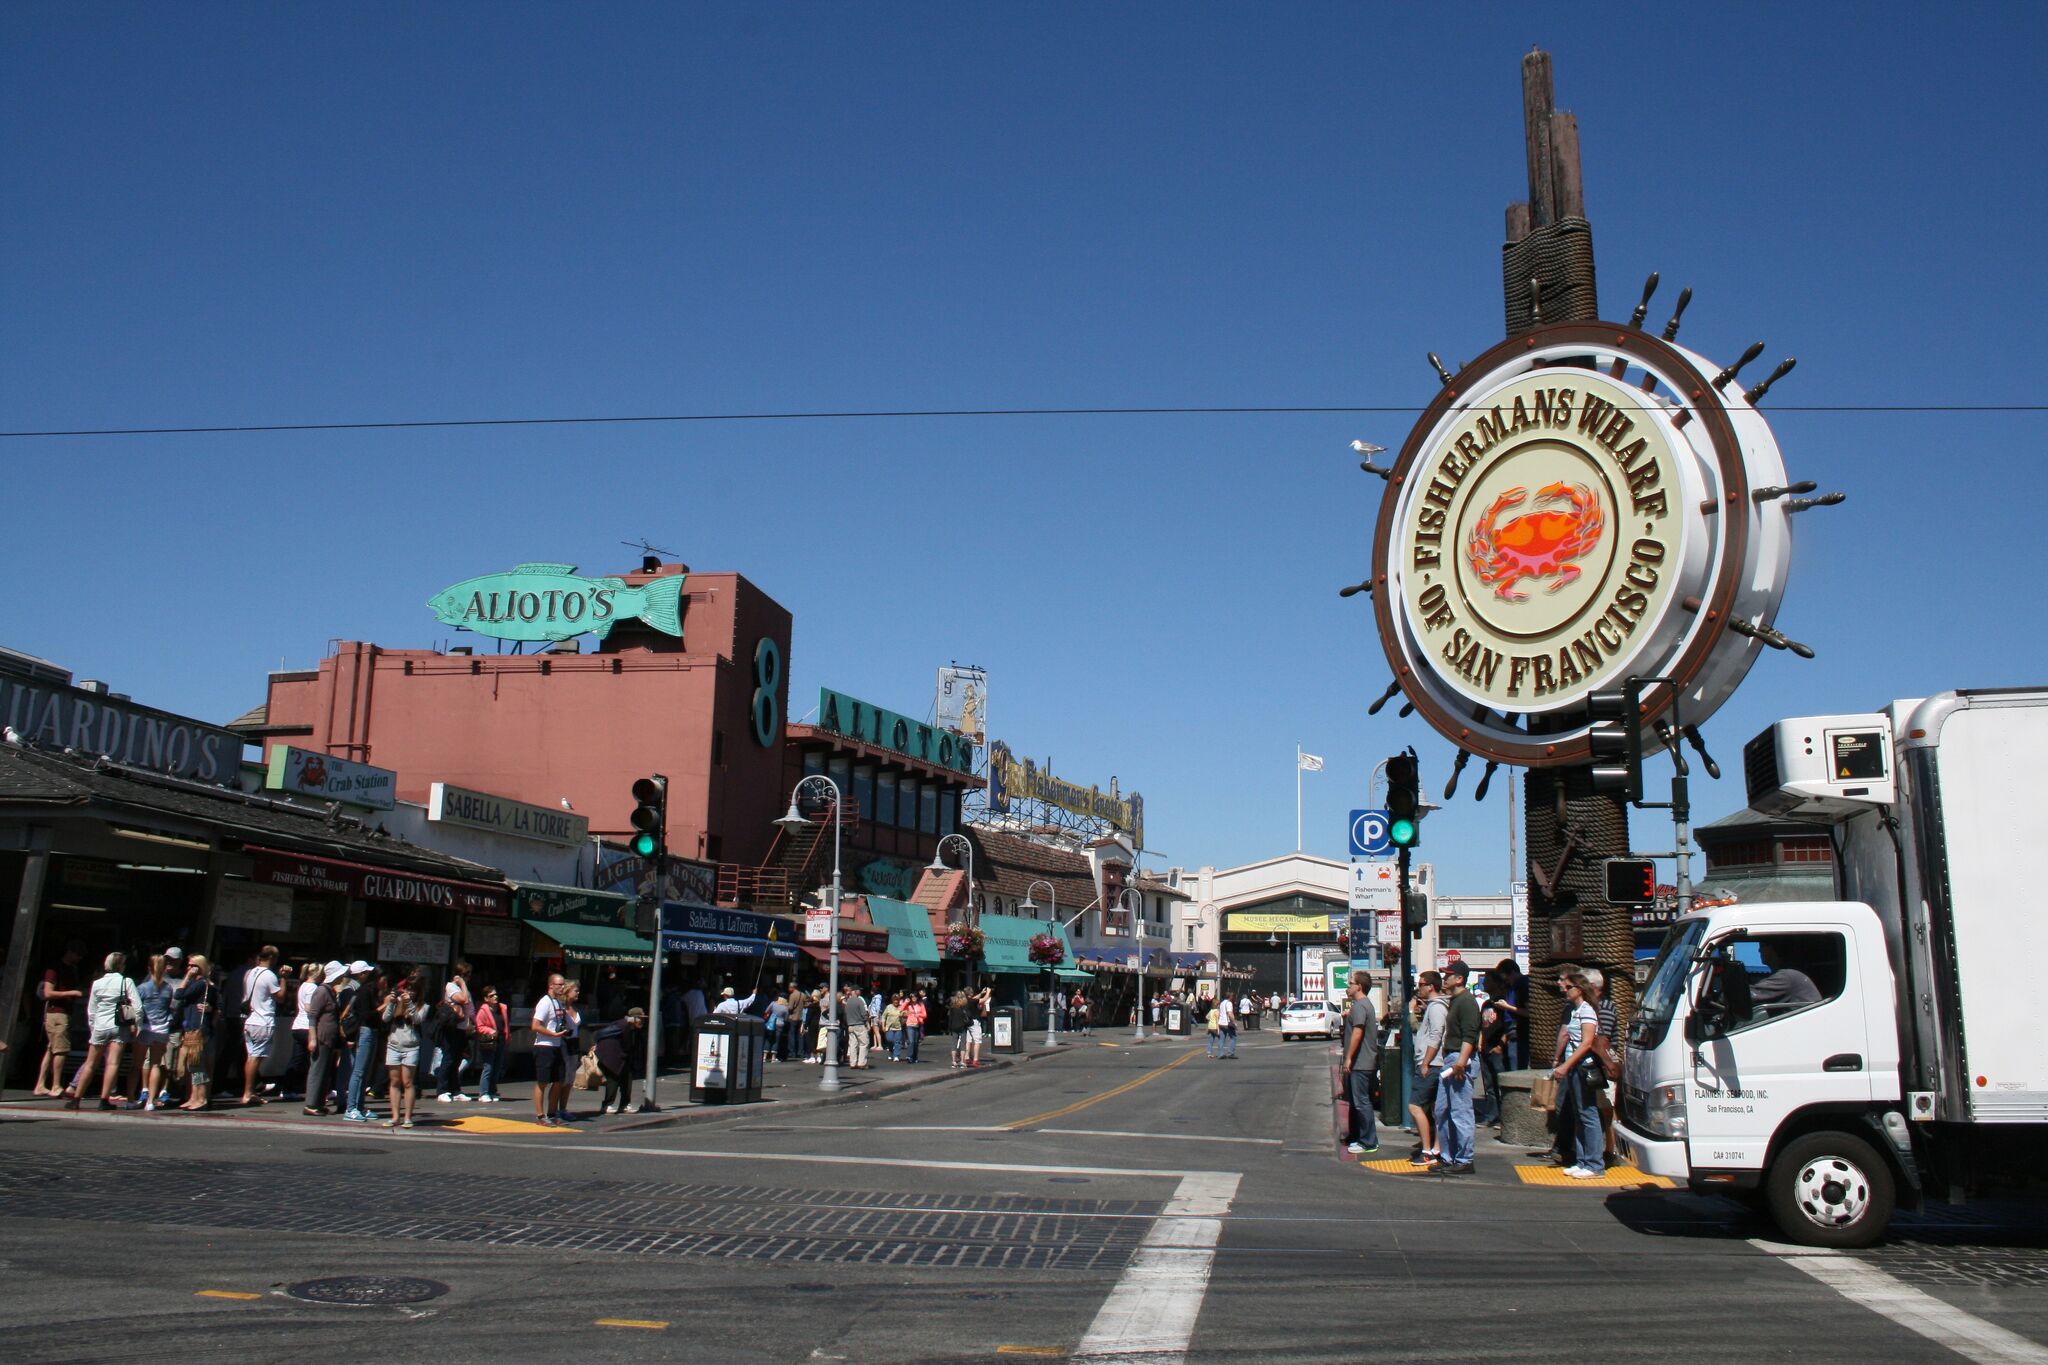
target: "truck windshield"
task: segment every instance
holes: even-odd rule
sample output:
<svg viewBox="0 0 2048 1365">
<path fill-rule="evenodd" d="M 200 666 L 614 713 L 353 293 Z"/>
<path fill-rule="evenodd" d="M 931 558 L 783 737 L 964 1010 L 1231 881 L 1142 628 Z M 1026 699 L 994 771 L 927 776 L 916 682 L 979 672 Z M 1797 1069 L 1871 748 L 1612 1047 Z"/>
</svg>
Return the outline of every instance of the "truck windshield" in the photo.
<svg viewBox="0 0 2048 1365">
<path fill-rule="evenodd" d="M 1632 1042 L 1637 1047 L 1654 1048 L 1663 1041 L 1683 990 L 1693 955 L 1706 931 L 1705 919 L 1691 919 L 1673 925 L 1660 950 L 1634 1020 Z"/>
</svg>

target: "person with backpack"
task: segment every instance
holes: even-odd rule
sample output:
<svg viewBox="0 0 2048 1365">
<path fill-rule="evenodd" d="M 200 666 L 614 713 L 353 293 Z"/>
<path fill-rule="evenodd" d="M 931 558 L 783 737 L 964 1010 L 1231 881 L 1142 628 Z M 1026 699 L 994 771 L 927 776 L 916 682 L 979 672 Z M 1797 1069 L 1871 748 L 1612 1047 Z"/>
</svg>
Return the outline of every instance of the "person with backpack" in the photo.
<svg viewBox="0 0 2048 1365">
<path fill-rule="evenodd" d="M 240 998 L 243 1006 L 244 1070 L 244 1090 L 239 1102 L 243 1106 L 264 1103 L 256 1094 L 256 1082 L 262 1066 L 277 1045 L 276 1014 L 278 1005 L 286 996 L 286 986 L 274 968 L 281 951 L 271 944 L 259 949 L 255 964 L 245 970 Z"/>
<path fill-rule="evenodd" d="M 86 995 L 89 1042 L 87 1054 L 69 1085 L 61 1091 L 65 1110 L 77 1110 L 80 1106 L 80 1095 L 90 1074 L 98 1067 L 101 1085 L 99 1110 L 133 1107 L 114 1095 L 114 1086 L 121 1069 L 122 1055 L 142 1016 L 142 1005 L 135 986 L 125 975 L 126 955 L 115 951 L 105 957 L 103 975 L 94 982 Z"/>
</svg>

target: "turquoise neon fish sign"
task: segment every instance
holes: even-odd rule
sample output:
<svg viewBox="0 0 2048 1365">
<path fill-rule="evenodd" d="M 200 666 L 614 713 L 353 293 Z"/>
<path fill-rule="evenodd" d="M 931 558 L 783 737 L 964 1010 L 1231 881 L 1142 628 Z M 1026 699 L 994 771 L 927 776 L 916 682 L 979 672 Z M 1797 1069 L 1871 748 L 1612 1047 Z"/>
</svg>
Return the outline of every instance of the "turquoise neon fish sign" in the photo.
<svg viewBox="0 0 2048 1365">
<path fill-rule="evenodd" d="M 634 588 L 618 577 L 589 578 L 576 576 L 573 565 L 528 562 L 503 573 L 480 576 L 451 586 L 428 600 L 427 605 L 444 624 L 501 640 L 535 641 L 568 639 L 592 632 L 602 641 L 620 620 L 639 619 L 671 636 L 682 636 L 682 593 L 686 575 L 677 574 Z"/>
</svg>

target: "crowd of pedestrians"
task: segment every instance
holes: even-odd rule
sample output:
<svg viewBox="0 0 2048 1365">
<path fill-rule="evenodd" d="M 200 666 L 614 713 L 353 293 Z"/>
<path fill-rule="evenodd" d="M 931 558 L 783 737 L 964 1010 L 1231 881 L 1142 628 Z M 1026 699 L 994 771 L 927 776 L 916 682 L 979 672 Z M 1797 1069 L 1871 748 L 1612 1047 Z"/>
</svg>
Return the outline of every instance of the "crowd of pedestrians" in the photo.
<svg viewBox="0 0 2048 1365">
<path fill-rule="evenodd" d="M 289 963 L 273 945 L 258 949 L 241 969 L 223 976 L 204 958 L 171 946 L 132 970 L 128 954 L 107 953 L 90 983 L 79 981 L 82 948 L 72 943 L 36 984 L 44 1022 L 44 1047 L 31 1093 L 77 1110 L 90 1100 L 100 1110 L 206 1109 L 298 1101 L 305 1115 L 412 1129 L 420 1103 L 496 1103 L 516 1031 L 497 987 L 474 982 L 469 964 L 460 962 L 438 986 L 423 967 L 380 969 L 366 961 Z M 646 1024 L 646 1011 L 633 1007 L 608 1020 L 585 1019 L 579 987 L 558 975 L 550 977 L 531 1024 L 536 1073 L 535 1120 L 549 1126 L 569 1122 L 571 1082 L 604 1089 L 601 1113 L 633 1112 L 634 1038 Z M 84 1058 L 67 1078 L 75 1015 L 83 1013 Z"/>
<path fill-rule="evenodd" d="M 1412 1074 L 1409 1078 L 1407 1115 L 1417 1138 L 1408 1155 L 1411 1165 L 1451 1177 L 1473 1173 L 1478 1128 L 1502 1129 L 1500 1074 L 1519 1068 L 1526 1056 L 1526 979 L 1509 959 L 1486 973 L 1492 993 L 1482 1001 L 1469 989 L 1470 969 L 1462 961 L 1417 975 L 1405 1022 L 1412 1031 Z M 1623 1048 L 1615 1006 L 1606 996 L 1604 974 L 1591 967 L 1559 973 L 1554 980 L 1567 1008 L 1548 1062 L 1557 1097 L 1549 1112 L 1553 1146 L 1541 1155 L 1577 1179 L 1596 1179 L 1617 1162 L 1610 1091 L 1621 1072 Z M 1380 1057 L 1396 1040 L 1396 1020 L 1361 976 L 1349 985 L 1341 1065 L 1349 1114 L 1347 1151 L 1362 1156 L 1378 1152 Z"/>
</svg>

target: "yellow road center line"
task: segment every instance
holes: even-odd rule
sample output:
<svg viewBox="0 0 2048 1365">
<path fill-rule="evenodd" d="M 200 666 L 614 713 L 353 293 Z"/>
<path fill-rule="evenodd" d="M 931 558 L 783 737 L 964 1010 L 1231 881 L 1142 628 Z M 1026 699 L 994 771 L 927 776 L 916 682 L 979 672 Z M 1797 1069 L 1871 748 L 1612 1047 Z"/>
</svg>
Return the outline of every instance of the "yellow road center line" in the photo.
<svg viewBox="0 0 2048 1365">
<path fill-rule="evenodd" d="M 204 1297 L 240 1301 L 249 1301 L 262 1299 L 262 1294 L 251 1292 L 220 1290 L 203 1290 L 196 1292 L 195 1297 Z"/>
<path fill-rule="evenodd" d="M 594 1319 L 594 1325 L 610 1327 L 652 1330 L 666 1330 L 670 1325 L 669 1321 L 607 1318 Z"/>
<path fill-rule="evenodd" d="M 1063 1349 L 1055 1347 L 1043 1347 L 1006 1344 L 997 1347 L 997 1354 L 1033 1356 L 1058 1358 L 1067 1355 Z"/>
<path fill-rule="evenodd" d="M 1132 1080 L 1099 1094 L 1058 1109 L 1002 1125 L 1007 1130 L 1014 1131 L 1066 1116 L 1124 1094 L 1201 1055 L 1190 1050 L 1178 1059 L 1144 1073 Z"/>
</svg>

